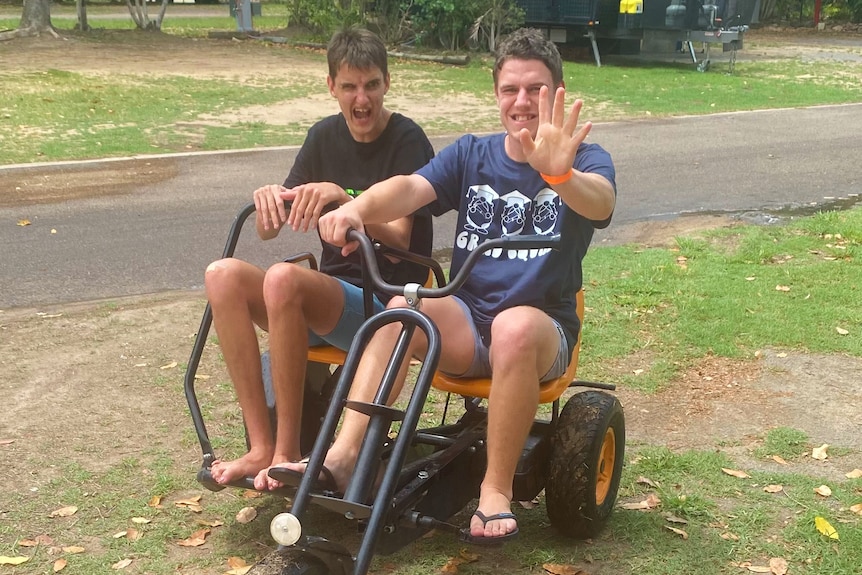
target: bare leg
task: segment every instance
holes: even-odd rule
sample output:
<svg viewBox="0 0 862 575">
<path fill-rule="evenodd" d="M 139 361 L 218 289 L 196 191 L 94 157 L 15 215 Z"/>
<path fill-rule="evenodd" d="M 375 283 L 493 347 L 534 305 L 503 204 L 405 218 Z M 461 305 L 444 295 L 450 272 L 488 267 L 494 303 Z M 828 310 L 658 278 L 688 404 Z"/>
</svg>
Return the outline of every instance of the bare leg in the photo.
<svg viewBox="0 0 862 575">
<path fill-rule="evenodd" d="M 254 475 L 268 464 L 272 459 L 274 444 L 262 382 L 260 355 L 255 324 L 266 330 L 267 322 L 262 290 L 264 274 L 263 270 L 240 260 L 230 258 L 218 261 L 208 266 L 205 277 L 206 293 L 212 309 L 214 325 L 230 376 L 233 382 L 246 425 L 250 446 L 249 453 L 234 461 L 215 461 L 212 466 L 212 474 L 217 483 L 224 484 L 248 475 Z"/>
<path fill-rule="evenodd" d="M 281 483 L 267 476 L 268 466 L 280 466 L 300 459 L 300 434 L 308 345 L 308 329 L 324 336 L 336 327 L 344 308 L 344 291 L 339 281 L 325 274 L 292 264 L 282 263 L 272 267 L 267 271 L 263 284 L 263 295 L 269 319 L 270 351 L 273 384 L 276 401 L 277 424 L 274 452 L 255 477 L 255 487 L 259 490 L 280 488 Z"/>
<path fill-rule="evenodd" d="M 492 343 L 490 354 L 493 372 L 489 402 L 487 450 L 488 464 L 481 488 L 478 509 L 486 516 L 511 512 L 512 485 L 518 461 L 533 422 L 538 404 L 539 380 L 552 365 L 559 347 L 559 334 L 548 316 L 536 308 L 519 307 L 509 309 L 497 316 L 492 326 Z M 516 530 L 516 521 L 510 518 L 488 521 L 484 526 L 478 516 L 471 518 L 471 535 L 478 537 L 499 537 Z"/>
<path fill-rule="evenodd" d="M 468 320 L 464 315 L 460 306 L 449 297 L 438 300 L 426 300 L 423 304 L 423 309 L 441 329 L 443 346 L 440 367 L 448 372 L 461 373 L 466 371 L 472 361 L 473 351 L 473 341 L 466 324 Z M 370 402 L 375 396 L 401 327 L 397 322 L 377 331 L 363 354 L 350 394 L 350 400 Z M 324 464 L 331 472 L 339 489 L 343 491 L 349 481 L 367 425 L 368 417 L 352 410 L 346 410 L 341 430 L 326 456 Z M 427 343 L 424 335 L 417 331 L 417 335 L 411 343 L 410 356 L 423 357 Z M 409 361 L 405 361 L 400 370 L 396 385 L 389 400 L 390 405 L 397 397 L 402 389 Z M 407 307 L 403 298 L 393 298 L 388 307 Z M 285 466 L 299 472 L 305 472 L 305 463 L 293 463 Z"/>
</svg>

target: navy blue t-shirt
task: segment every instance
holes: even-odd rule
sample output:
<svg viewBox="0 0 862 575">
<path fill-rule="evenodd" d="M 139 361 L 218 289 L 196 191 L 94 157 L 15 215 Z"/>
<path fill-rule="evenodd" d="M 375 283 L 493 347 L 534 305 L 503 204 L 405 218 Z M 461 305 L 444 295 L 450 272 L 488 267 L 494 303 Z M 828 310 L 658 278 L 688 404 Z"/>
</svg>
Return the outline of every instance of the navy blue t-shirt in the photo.
<svg viewBox="0 0 862 575">
<path fill-rule="evenodd" d="M 524 305 L 539 308 L 558 321 L 566 331 L 570 349 L 574 346 L 580 326 L 576 312 L 575 295 L 582 285 L 581 263 L 596 228 L 606 227 L 611 219 L 599 222 L 586 219 L 568 207 L 529 164 L 514 161 L 505 153 L 505 133 L 484 137 L 464 136 L 443 150 L 417 173 L 427 179 L 435 189 L 438 198 L 429 205 L 433 214 L 440 215 L 451 210 L 458 210 L 451 273 L 457 273 L 469 253 L 484 240 L 503 237 L 537 235 L 561 235 L 560 250 L 495 250 L 479 260 L 467 281 L 456 295 L 466 302 L 483 337 L 488 338 L 492 319 L 504 309 Z M 573 166 L 581 172 L 602 174 L 615 187 L 615 172 L 610 155 L 597 144 L 581 144 Z"/>
</svg>

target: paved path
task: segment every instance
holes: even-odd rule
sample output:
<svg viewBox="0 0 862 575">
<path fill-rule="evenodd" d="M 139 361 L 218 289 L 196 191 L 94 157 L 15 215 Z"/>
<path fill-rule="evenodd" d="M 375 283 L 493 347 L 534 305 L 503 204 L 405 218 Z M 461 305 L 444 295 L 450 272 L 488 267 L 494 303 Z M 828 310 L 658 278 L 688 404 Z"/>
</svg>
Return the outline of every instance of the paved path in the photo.
<svg viewBox="0 0 862 575">
<path fill-rule="evenodd" d="M 160 169 L 166 174 L 160 182 L 122 188 L 114 194 L 52 204 L 0 207 L 0 309 L 201 288 L 204 267 L 221 254 L 228 227 L 236 211 L 250 200 L 251 191 L 258 185 L 282 181 L 293 159 L 296 148 L 257 151 L 116 160 L 109 164 L 134 170 Z M 772 209 L 788 205 L 799 206 L 862 192 L 859 164 L 859 135 L 862 131 L 862 104 L 599 124 L 590 136 L 613 154 L 618 172 L 619 202 L 613 225 L 596 236 L 597 243 L 626 240 L 628 230 L 642 222 L 668 220 L 683 214 Z M 251 229 L 237 252 L 265 266 L 282 256 L 304 250 L 318 251 L 315 237 L 290 234 L 271 242 L 255 242 Z M 0 169 L 2 181 L 48 176 L 62 179 L 105 168 L 105 161 Z M 454 219 L 446 217 L 437 220 L 435 244 L 440 249 L 451 245 Z M 434 138 L 438 150 L 453 138 Z M 30 219 L 31 226 L 15 226 L 18 219 Z"/>
</svg>

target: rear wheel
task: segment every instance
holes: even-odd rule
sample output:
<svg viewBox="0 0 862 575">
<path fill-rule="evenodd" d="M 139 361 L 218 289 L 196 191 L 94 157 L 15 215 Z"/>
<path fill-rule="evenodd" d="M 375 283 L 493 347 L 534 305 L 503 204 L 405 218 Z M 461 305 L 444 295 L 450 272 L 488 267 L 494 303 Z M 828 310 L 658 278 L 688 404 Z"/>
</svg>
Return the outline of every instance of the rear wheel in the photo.
<svg viewBox="0 0 862 575">
<path fill-rule="evenodd" d="M 572 396 L 561 412 L 552 435 L 546 487 L 546 507 L 551 524 L 564 534 L 578 538 L 589 538 L 598 534 L 610 517 L 616 498 L 621 476 L 625 442 L 625 426 L 622 406 L 614 396 L 601 391 L 589 390 Z"/>
</svg>

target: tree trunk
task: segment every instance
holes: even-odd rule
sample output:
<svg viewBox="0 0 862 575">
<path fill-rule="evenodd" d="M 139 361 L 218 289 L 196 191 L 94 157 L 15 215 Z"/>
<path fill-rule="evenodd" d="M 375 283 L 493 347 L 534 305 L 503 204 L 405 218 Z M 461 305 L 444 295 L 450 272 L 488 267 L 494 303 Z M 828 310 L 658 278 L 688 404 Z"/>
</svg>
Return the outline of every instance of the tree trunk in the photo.
<svg viewBox="0 0 862 575">
<path fill-rule="evenodd" d="M 76 9 L 78 20 L 76 28 L 82 31 L 88 31 L 91 29 L 87 21 L 86 0 L 76 0 Z"/>
<path fill-rule="evenodd" d="M 51 23 L 50 13 L 51 5 L 51 0 L 24 0 L 22 17 L 18 29 L 11 32 L 0 34 L 0 40 L 6 40 L 18 37 L 38 36 L 43 33 L 47 33 L 57 38 L 59 38 Z"/>
</svg>

